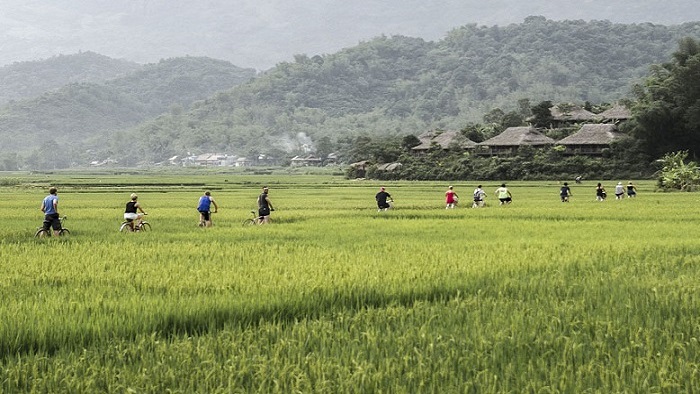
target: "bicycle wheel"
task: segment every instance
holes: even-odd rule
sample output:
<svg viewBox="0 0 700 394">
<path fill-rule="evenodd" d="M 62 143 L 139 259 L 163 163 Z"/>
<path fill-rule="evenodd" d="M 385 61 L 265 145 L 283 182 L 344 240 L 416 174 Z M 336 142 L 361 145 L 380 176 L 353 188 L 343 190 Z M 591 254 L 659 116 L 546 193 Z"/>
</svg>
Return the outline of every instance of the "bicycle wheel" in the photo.
<svg viewBox="0 0 700 394">
<path fill-rule="evenodd" d="M 68 236 L 70 235 L 70 231 L 68 229 L 64 228 L 59 231 L 59 236 Z"/>
<path fill-rule="evenodd" d="M 151 227 L 150 223 L 146 222 L 142 222 L 138 228 L 139 231 L 145 231 L 143 232 L 150 231 L 151 231 Z"/>
<path fill-rule="evenodd" d="M 131 226 L 130 226 L 129 222 L 123 222 L 120 227 L 119 230 L 121 232 L 129 232 L 133 231 Z"/>
<path fill-rule="evenodd" d="M 245 227 L 256 225 L 256 221 L 257 220 L 250 218 L 243 221 L 242 226 Z"/>
<path fill-rule="evenodd" d="M 43 228 L 39 228 L 36 232 L 34 236 L 37 238 L 46 238 L 51 236 L 50 230 L 45 229 Z"/>
</svg>

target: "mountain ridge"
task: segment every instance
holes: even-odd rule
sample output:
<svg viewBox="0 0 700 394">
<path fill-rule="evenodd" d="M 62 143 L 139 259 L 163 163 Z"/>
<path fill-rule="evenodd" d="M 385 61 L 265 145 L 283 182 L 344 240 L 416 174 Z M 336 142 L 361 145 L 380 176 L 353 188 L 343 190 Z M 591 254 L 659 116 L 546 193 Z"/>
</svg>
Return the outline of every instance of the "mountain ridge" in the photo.
<svg viewBox="0 0 700 394">
<path fill-rule="evenodd" d="M 141 63 L 152 63 L 161 59 L 188 55 L 220 58 L 241 66 L 265 70 L 281 62 L 290 61 L 295 54 L 320 55 L 332 53 L 382 35 L 401 35 L 437 41 L 453 28 L 472 23 L 482 26 L 503 26 L 520 22 L 530 15 L 540 15 L 553 20 L 609 20 L 616 23 L 650 23 L 672 25 L 700 20 L 700 11 L 694 2 L 687 0 L 664 2 L 652 0 L 623 1 L 587 0 L 560 0 L 554 6 L 547 0 L 518 1 L 514 0 L 443 0 L 428 2 L 413 0 L 358 0 L 350 3 L 337 0 L 312 1 L 308 0 L 272 0 L 265 2 L 250 0 L 193 2 L 154 0 L 137 0 L 126 3 L 101 0 L 56 0 L 49 4 L 19 0 L 5 0 L 0 18 L 0 39 L 3 43 L 3 50 L 0 54 L 0 65 L 86 50 Z"/>
</svg>

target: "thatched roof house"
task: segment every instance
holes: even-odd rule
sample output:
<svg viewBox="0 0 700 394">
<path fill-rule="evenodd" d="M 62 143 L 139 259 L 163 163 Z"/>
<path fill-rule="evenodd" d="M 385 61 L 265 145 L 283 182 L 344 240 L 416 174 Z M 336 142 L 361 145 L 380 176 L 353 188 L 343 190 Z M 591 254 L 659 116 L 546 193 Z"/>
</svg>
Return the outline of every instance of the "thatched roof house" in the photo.
<svg viewBox="0 0 700 394">
<path fill-rule="evenodd" d="M 434 144 L 438 145 L 441 149 L 446 150 L 453 146 L 457 146 L 463 149 L 473 149 L 478 145 L 466 137 L 459 131 L 445 131 L 441 132 L 428 132 L 421 134 L 418 138 L 422 143 L 412 148 L 413 151 L 418 153 L 427 152 Z"/>
<path fill-rule="evenodd" d="M 377 171 L 381 171 L 392 172 L 396 170 L 398 170 L 402 168 L 402 164 L 397 162 L 393 163 L 386 163 L 378 165 L 377 166 Z"/>
<path fill-rule="evenodd" d="M 631 119 L 632 115 L 631 111 L 625 106 L 620 104 L 615 104 L 614 106 L 607 110 L 599 114 L 603 121 L 616 123 L 617 122 L 626 120 Z"/>
<path fill-rule="evenodd" d="M 557 145 L 561 145 L 566 147 L 566 153 L 571 154 L 575 154 L 598 155 L 602 154 L 602 150 L 609 147 L 612 142 L 625 137 L 625 135 L 618 132 L 617 127 L 613 124 L 584 124 L 577 132 L 557 142 Z"/>
<path fill-rule="evenodd" d="M 500 134 L 478 144 L 480 148 L 480 153 L 493 155 L 504 154 L 514 154 L 520 146 L 526 146 L 541 147 L 554 145 L 555 141 L 536 130 L 534 127 L 527 126 L 525 127 L 509 127 Z"/>
<path fill-rule="evenodd" d="M 593 122 L 601 120 L 602 117 L 584 109 L 579 106 L 560 105 L 556 105 L 550 108 L 550 112 L 555 123 L 559 124 L 570 123 Z"/>
<path fill-rule="evenodd" d="M 299 167 L 300 166 L 320 166 L 322 163 L 322 159 L 311 155 L 309 155 L 304 157 L 296 156 L 291 159 L 291 166 Z"/>
</svg>

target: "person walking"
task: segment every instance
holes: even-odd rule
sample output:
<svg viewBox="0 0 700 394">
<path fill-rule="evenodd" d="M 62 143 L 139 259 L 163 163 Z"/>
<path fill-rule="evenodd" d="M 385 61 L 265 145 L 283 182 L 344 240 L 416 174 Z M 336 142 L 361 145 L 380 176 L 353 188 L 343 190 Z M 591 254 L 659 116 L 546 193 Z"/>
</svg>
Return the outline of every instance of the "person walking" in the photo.
<svg viewBox="0 0 700 394">
<path fill-rule="evenodd" d="M 269 198 L 269 188 L 263 185 L 262 192 L 258 197 L 257 201 L 258 207 L 258 214 L 261 218 L 261 224 L 268 224 L 270 221 L 270 214 L 274 209 L 271 202 Z"/>
<path fill-rule="evenodd" d="M 446 208 L 447 209 L 454 209 L 456 206 L 459 197 L 453 189 L 453 186 L 449 186 L 447 191 L 445 192 Z"/>
<path fill-rule="evenodd" d="M 59 235 L 61 229 L 60 216 L 58 212 L 58 204 L 57 187 L 49 187 L 49 194 L 43 200 L 41 204 L 40 209 L 44 214 L 43 228 L 48 231 L 50 227 L 52 228 L 55 236 Z"/>
<path fill-rule="evenodd" d="M 218 205 L 214 199 L 211 195 L 210 191 L 205 191 L 204 195 L 199 198 L 197 209 L 200 214 L 200 226 L 205 227 L 212 227 L 211 213 L 211 204 L 214 208 L 213 214 L 218 212 Z"/>
<path fill-rule="evenodd" d="M 495 194 L 498 198 L 500 202 L 499 206 L 500 205 L 509 204 L 512 202 L 512 194 L 507 188 L 505 183 L 503 183 L 497 190 L 496 188 Z"/>
</svg>

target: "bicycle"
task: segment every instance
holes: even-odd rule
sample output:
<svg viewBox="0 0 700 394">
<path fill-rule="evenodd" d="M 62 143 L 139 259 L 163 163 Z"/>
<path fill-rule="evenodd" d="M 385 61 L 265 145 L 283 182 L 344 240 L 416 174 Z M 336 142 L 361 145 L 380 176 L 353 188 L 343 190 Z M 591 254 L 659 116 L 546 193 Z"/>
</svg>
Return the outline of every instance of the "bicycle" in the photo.
<svg viewBox="0 0 700 394">
<path fill-rule="evenodd" d="M 394 208 L 394 202 L 393 198 L 390 198 L 386 200 L 386 205 L 379 207 L 377 212 L 380 212 L 390 210 Z"/>
<path fill-rule="evenodd" d="M 202 212 L 200 212 L 200 219 L 198 225 L 198 227 L 207 227 L 206 224 L 206 219 L 205 221 L 202 215 Z M 213 226 L 213 224 L 212 215 L 217 212 L 215 211 L 213 212 L 209 211 L 209 221 L 212 226 Z"/>
<path fill-rule="evenodd" d="M 42 226 L 37 228 L 34 236 L 37 238 L 45 238 L 50 237 L 54 235 L 53 230 L 49 227 L 48 229 Z M 60 230 L 58 230 L 58 236 L 65 236 L 70 235 L 70 231 L 62 225 L 67 218 L 68 217 L 64 216 L 59 219 L 60 223 Z"/>
<path fill-rule="evenodd" d="M 119 232 L 128 232 L 151 231 L 151 227 L 150 223 L 144 220 L 142 215 L 142 217 L 138 219 L 136 223 L 134 223 L 134 220 L 125 220 L 120 224 Z"/>
<path fill-rule="evenodd" d="M 254 225 L 260 225 L 264 224 L 264 216 L 259 216 L 256 211 L 252 210 L 250 212 L 252 216 L 252 218 L 245 219 L 242 224 L 243 227 L 246 227 Z M 274 211 L 274 208 L 269 211 Z"/>
</svg>

